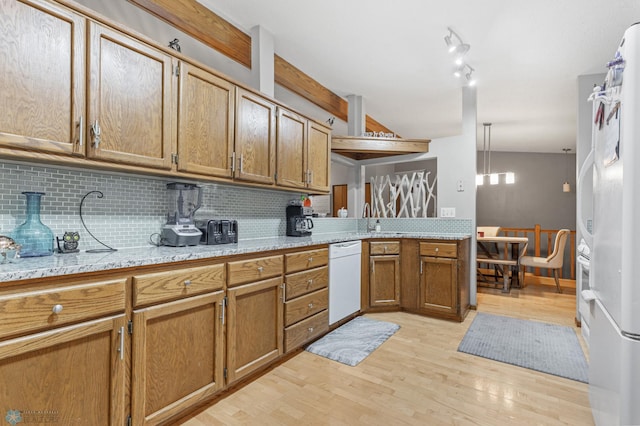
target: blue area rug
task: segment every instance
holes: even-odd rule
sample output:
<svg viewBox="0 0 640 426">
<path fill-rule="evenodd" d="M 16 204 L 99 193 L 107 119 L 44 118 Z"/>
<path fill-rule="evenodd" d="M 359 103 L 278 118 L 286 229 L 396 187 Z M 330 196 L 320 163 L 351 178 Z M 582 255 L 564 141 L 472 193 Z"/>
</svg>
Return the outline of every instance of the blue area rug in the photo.
<svg viewBox="0 0 640 426">
<path fill-rule="evenodd" d="M 576 334 L 571 327 L 481 313 L 477 314 L 459 346 L 458 351 L 551 374 L 581 382 L 588 383 L 588 365 Z"/>
<path fill-rule="evenodd" d="M 341 326 L 310 345 L 306 349 L 307 351 L 339 362 L 350 366 L 354 366 L 358 364 L 396 332 L 401 326 L 391 323 L 363 317 L 356 317 L 356 318 Z"/>
</svg>

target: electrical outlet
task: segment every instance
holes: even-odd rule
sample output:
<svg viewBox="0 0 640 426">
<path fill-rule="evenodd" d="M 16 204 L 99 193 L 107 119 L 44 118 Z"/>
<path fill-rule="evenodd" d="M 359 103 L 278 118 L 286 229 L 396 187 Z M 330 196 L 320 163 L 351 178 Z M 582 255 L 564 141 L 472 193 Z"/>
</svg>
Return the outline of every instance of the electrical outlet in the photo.
<svg viewBox="0 0 640 426">
<path fill-rule="evenodd" d="M 464 191 L 463 180 L 458 180 L 457 183 L 457 192 L 462 192 Z"/>
<path fill-rule="evenodd" d="M 455 217 L 455 208 L 443 208 L 445 207 L 441 208 L 441 212 L 440 217 Z"/>
</svg>

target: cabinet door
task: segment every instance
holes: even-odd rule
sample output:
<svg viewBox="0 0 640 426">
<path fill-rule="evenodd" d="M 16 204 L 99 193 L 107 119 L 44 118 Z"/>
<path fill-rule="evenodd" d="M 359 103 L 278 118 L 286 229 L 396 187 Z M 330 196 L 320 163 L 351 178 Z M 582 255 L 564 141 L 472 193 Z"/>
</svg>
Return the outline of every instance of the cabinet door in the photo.
<svg viewBox="0 0 640 426">
<path fill-rule="evenodd" d="M 81 124 L 85 122 L 85 19 L 66 9 L 49 2 L 35 0 L 0 0 L 0 50 L 2 58 L 0 63 L 0 104 L 4 106 L 0 119 L 0 146 L 5 147 L 42 151 L 54 153 L 83 155 L 84 149 L 80 144 Z"/>
<path fill-rule="evenodd" d="M 330 179 L 331 175 L 330 170 L 331 134 L 330 130 L 320 125 L 313 122 L 309 122 L 308 149 L 308 158 L 307 167 L 309 171 L 308 187 L 313 190 L 328 193 L 330 189 Z"/>
<path fill-rule="evenodd" d="M 231 160 L 233 154 L 235 85 L 199 68 L 183 62 L 181 64 L 179 90 L 178 113 L 178 170 L 212 176 L 227 177 L 232 177 Z"/>
<path fill-rule="evenodd" d="M 236 94 L 235 159 L 236 160 L 234 178 L 241 180 L 269 184 L 273 184 L 275 180 L 276 136 L 275 117 L 276 106 L 267 100 L 237 87 Z"/>
<path fill-rule="evenodd" d="M 278 277 L 233 288 L 228 290 L 228 320 L 227 329 L 228 343 L 227 347 L 228 375 L 228 383 L 233 382 L 266 365 L 278 358 L 283 352 L 283 322 L 282 279 Z"/>
<path fill-rule="evenodd" d="M 448 316 L 453 315 L 457 315 L 458 306 L 457 275 L 457 268 L 458 260 L 449 258 L 441 258 L 422 256 L 421 258 L 420 299 L 419 308 L 427 313 L 444 314 Z"/>
<path fill-rule="evenodd" d="M 305 188 L 307 179 L 307 162 L 306 158 L 308 121 L 304 118 L 285 109 L 278 107 L 277 122 L 277 184 L 283 186 L 298 188 Z"/>
<path fill-rule="evenodd" d="M 139 310 L 134 312 L 132 396 L 132 416 L 134 424 L 155 424 L 166 419 L 212 395 L 224 386 L 223 372 L 224 352 L 223 332 L 224 324 L 222 301 L 224 297 L 224 291 L 192 297 Z"/>
<path fill-rule="evenodd" d="M 172 63 L 171 57 L 132 38 L 92 22 L 89 27 L 90 36 L 89 61 L 89 104 L 87 130 L 89 157 L 108 161 L 161 169 L 171 169 L 171 129 Z"/>
<path fill-rule="evenodd" d="M 386 256 L 370 256 L 370 307 L 383 306 L 399 306 L 400 284 L 399 255 L 388 255 Z"/>
<path fill-rule="evenodd" d="M 123 315 L 68 326 L 7 341 L 0 342 L 0 411 L 9 423 L 16 424 L 21 418 L 20 424 L 45 424 L 120 425 L 125 424 L 125 319 Z M 10 418 L 17 421 L 11 423 Z"/>
</svg>

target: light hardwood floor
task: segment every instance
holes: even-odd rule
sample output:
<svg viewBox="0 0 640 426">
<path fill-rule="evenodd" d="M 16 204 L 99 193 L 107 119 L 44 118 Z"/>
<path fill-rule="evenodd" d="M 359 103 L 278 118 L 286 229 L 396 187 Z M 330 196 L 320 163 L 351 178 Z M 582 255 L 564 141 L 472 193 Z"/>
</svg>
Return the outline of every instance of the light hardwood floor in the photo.
<svg viewBox="0 0 640 426">
<path fill-rule="evenodd" d="M 368 317 L 394 322 L 401 325 L 400 330 L 356 367 L 351 367 L 305 352 L 299 354 L 183 423 L 188 426 L 219 425 L 459 425 L 593 425 L 588 398 L 588 386 L 582 383 L 458 352 L 457 347 L 476 314 L 473 310 L 462 324 L 403 313 L 367 314 Z M 501 294 L 499 290 L 481 289 L 478 295 L 478 311 L 573 326 L 584 346 L 579 329 L 574 327 L 575 303 L 575 295 L 554 293 L 554 288 L 546 286 L 529 286 L 522 290 L 514 290 L 508 295 Z"/>
</svg>

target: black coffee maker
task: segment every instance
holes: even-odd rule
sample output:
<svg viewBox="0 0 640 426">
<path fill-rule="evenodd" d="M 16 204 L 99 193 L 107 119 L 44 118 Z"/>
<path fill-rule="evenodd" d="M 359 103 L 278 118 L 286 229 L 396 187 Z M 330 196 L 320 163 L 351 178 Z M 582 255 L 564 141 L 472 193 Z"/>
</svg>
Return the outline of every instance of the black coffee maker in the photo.
<svg viewBox="0 0 640 426">
<path fill-rule="evenodd" d="M 293 205 L 286 206 L 286 235 L 298 237 L 307 236 L 311 235 L 311 229 L 313 228 L 312 213 L 312 208 L 308 207 Z"/>
</svg>

